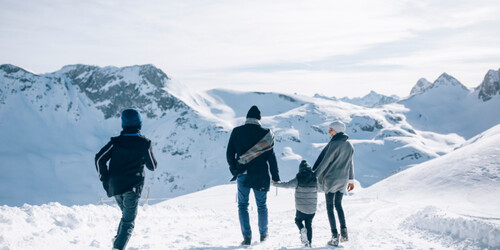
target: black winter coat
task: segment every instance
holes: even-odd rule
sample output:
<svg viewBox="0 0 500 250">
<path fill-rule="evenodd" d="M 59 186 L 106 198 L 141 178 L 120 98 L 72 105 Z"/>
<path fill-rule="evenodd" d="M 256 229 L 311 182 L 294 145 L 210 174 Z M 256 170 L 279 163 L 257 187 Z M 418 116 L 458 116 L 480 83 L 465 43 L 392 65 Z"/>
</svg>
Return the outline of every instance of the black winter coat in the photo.
<svg viewBox="0 0 500 250">
<path fill-rule="evenodd" d="M 144 183 L 145 176 L 144 169 L 144 163 L 149 170 L 154 171 L 157 167 L 157 163 L 152 151 L 151 141 L 145 137 L 141 135 L 139 130 L 125 130 L 121 132 L 120 136 L 114 137 L 96 154 L 95 159 L 96 169 L 107 193 L 108 197 L 122 194 L 128 191 L 135 190 L 139 195 Z M 110 160 L 109 168 L 106 163 Z"/>
<path fill-rule="evenodd" d="M 259 125 L 253 124 L 247 124 L 234 128 L 231 134 L 227 147 L 226 156 L 231 174 L 236 175 L 247 171 L 247 177 L 244 184 L 245 187 L 252 188 L 262 191 L 269 191 L 270 183 L 269 171 L 271 173 L 272 179 L 274 182 L 280 181 L 278 167 L 276 157 L 273 149 L 270 150 L 262 154 L 247 164 L 241 165 L 237 163 L 239 156 L 243 154 L 257 143 L 269 132 L 269 129 L 263 128 Z"/>
</svg>

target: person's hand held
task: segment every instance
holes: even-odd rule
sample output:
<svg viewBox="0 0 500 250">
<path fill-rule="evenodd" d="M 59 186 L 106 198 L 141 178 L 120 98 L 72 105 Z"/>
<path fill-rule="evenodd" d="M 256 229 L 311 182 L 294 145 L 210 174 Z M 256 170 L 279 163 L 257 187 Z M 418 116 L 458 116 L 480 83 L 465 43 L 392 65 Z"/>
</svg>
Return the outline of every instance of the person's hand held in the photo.
<svg viewBox="0 0 500 250">
<path fill-rule="evenodd" d="M 353 183 L 349 183 L 347 187 L 348 192 L 352 191 L 354 188 L 354 184 Z"/>
</svg>

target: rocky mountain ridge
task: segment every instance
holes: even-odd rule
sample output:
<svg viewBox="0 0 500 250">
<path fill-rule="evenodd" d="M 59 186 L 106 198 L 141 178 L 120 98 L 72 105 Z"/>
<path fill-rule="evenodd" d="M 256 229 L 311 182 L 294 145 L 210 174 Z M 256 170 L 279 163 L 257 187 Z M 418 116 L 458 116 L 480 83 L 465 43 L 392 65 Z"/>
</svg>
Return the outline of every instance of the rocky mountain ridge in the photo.
<svg viewBox="0 0 500 250">
<path fill-rule="evenodd" d="M 487 101 L 493 98 L 495 98 L 495 96 L 500 96 L 500 69 L 498 70 L 489 70 L 480 86 L 478 86 L 478 95 L 483 101 Z"/>
<path fill-rule="evenodd" d="M 10 190 L 0 195 L 0 199 L 10 204 L 19 204 L 16 194 L 28 191 L 30 187 L 15 187 L 19 181 L 26 180 L 36 187 L 49 184 L 51 192 L 26 197 L 32 203 L 41 203 L 54 200 L 50 194 L 56 195 L 61 202 L 68 204 L 91 202 L 102 191 L 97 181 L 92 159 L 98 149 L 120 130 L 119 113 L 122 108 L 136 106 L 144 116 L 143 133 L 154 142 L 154 147 L 160 166 L 157 172 L 147 174 L 147 185 L 151 186 L 151 197 L 171 197 L 225 183 L 230 178 L 225 159 L 225 148 L 231 128 L 243 124 L 246 112 L 250 106 L 256 104 L 261 107 L 264 126 L 272 129 L 275 134 L 277 155 L 283 180 L 295 175 L 298 162 L 303 158 L 313 162 L 321 149 L 328 141 L 327 126 L 332 120 L 341 119 L 347 124 L 347 131 L 356 149 L 355 160 L 356 178 L 364 185 L 370 185 L 393 173 L 410 166 L 445 154 L 464 142 L 464 138 L 456 134 L 440 134 L 431 129 L 421 129 L 420 124 L 427 125 L 428 121 L 422 118 L 413 124 L 413 117 L 424 113 L 418 97 L 413 98 L 410 109 L 403 101 L 371 108 L 359 106 L 339 100 L 274 93 L 242 92 L 227 90 L 214 90 L 202 93 L 197 93 L 174 81 L 160 70 L 151 65 L 130 66 L 121 68 L 80 65 L 71 65 L 53 73 L 36 75 L 11 65 L 0 65 L 0 72 L 0 133 L 5 142 L 0 148 L 0 159 L 10 166 L 0 180 L 4 188 Z M 74 174 L 83 177 L 68 183 Z M 488 105 L 496 104 L 489 100 Z M 417 96 L 426 97 L 424 93 Z"/>
</svg>

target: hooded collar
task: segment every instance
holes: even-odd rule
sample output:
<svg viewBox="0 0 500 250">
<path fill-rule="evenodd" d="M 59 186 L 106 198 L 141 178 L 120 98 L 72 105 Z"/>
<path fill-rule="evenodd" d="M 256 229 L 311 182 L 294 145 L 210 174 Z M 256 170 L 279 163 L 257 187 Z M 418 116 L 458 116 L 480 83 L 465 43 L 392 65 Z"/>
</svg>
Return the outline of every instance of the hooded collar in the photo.
<svg viewBox="0 0 500 250">
<path fill-rule="evenodd" d="M 250 124 L 262 126 L 261 122 L 259 122 L 261 121 L 255 118 L 247 118 L 245 122 L 245 124 Z"/>
<path fill-rule="evenodd" d="M 307 167 L 305 167 L 300 169 L 296 176 L 298 182 L 300 186 L 316 186 L 316 176 L 312 169 Z"/>
<path fill-rule="evenodd" d="M 124 128 L 121 132 L 120 135 L 130 136 L 131 135 L 140 136 L 141 130 L 140 132 L 140 128 L 136 127 L 128 127 Z"/>
<path fill-rule="evenodd" d="M 332 137 L 331 141 L 335 141 L 339 140 L 342 141 L 347 141 L 348 137 L 349 139 L 348 135 L 342 132 L 338 133 Z"/>
</svg>

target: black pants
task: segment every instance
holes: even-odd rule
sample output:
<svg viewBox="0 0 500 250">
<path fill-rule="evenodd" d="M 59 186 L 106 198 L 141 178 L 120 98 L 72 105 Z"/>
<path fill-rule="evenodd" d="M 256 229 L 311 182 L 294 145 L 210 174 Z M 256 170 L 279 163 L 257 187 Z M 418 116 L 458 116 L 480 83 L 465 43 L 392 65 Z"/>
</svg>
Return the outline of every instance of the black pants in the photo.
<svg viewBox="0 0 500 250">
<path fill-rule="evenodd" d="M 315 215 L 315 213 L 311 214 L 306 214 L 301 212 L 297 210 L 296 213 L 295 222 L 299 229 L 300 230 L 304 227 L 303 220 L 305 224 L 305 228 L 307 229 L 307 237 L 309 241 L 309 243 L 312 243 L 312 221 Z"/>
<path fill-rule="evenodd" d="M 346 224 L 345 219 L 344 212 L 342 208 L 341 201 L 342 201 L 343 193 L 339 191 L 338 192 L 332 193 L 326 193 L 325 196 L 326 200 L 327 212 L 330 224 L 332 235 L 337 235 L 338 233 L 336 226 L 336 223 L 334 213 L 334 206 L 337 211 L 338 219 L 339 217 L 340 227 L 342 228 L 346 228 Z"/>
</svg>

